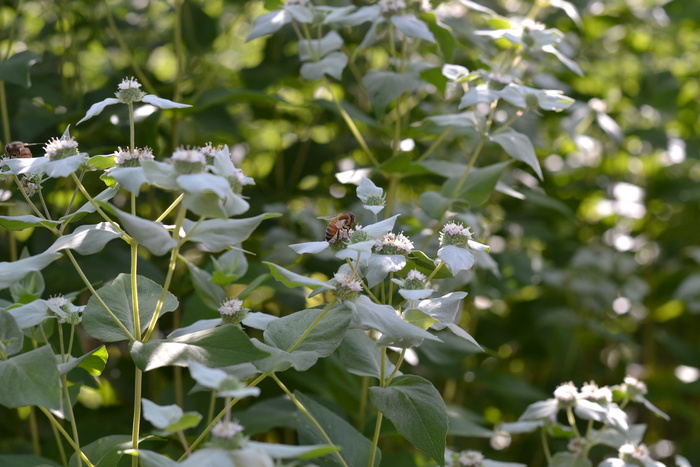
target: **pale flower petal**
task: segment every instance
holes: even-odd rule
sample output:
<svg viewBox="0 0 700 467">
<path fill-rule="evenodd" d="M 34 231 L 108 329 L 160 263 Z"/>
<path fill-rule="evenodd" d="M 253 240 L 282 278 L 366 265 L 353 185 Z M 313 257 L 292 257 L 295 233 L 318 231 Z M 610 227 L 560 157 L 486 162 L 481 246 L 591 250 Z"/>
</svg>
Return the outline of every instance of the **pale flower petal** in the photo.
<svg viewBox="0 0 700 467">
<path fill-rule="evenodd" d="M 84 117 L 76 124 L 82 123 L 82 122 L 91 118 L 101 113 L 107 106 L 119 103 L 119 100 L 115 98 L 107 98 L 102 101 L 96 103 L 91 106 Z"/>
<path fill-rule="evenodd" d="M 143 97 L 142 102 L 148 103 L 163 109 L 182 108 L 186 108 L 191 107 L 191 105 L 179 103 L 150 94 Z"/>
<path fill-rule="evenodd" d="M 446 264 L 453 276 L 464 270 L 469 270 L 474 264 L 475 260 L 473 255 L 468 250 L 452 245 L 448 245 L 438 249 L 438 257 Z"/>
</svg>

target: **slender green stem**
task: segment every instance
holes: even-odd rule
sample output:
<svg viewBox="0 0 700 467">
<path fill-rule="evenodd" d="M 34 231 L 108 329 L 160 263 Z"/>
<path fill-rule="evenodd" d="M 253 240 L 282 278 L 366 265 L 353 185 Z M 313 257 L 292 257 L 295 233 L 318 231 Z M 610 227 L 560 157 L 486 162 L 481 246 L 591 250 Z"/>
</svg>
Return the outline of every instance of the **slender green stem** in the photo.
<svg viewBox="0 0 700 467">
<path fill-rule="evenodd" d="M 49 420 L 54 427 L 60 432 L 67 441 L 75 450 L 79 458 L 80 458 L 86 463 L 88 467 L 94 467 L 94 466 L 87 457 L 73 440 L 72 438 L 58 422 L 50 411 L 44 408 L 39 406 L 39 408 L 45 415 Z"/>
<path fill-rule="evenodd" d="M 178 439 L 179 439 L 185 451 L 185 453 L 188 457 L 191 453 L 191 450 L 189 444 L 188 446 L 187 440 L 184 434 L 184 431 L 180 429 L 181 430 L 177 430 Z"/>
<path fill-rule="evenodd" d="M 64 345 L 63 327 L 62 327 L 61 323 L 58 323 L 57 329 L 58 327 L 59 341 L 59 348 L 61 356 L 61 362 L 59 363 L 65 363 L 66 361 L 66 357 Z"/>
<path fill-rule="evenodd" d="M 180 203 L 184 197 L 184 194 L 180 194 L 171 204 L 155 221 L 156 222 L 160 222 L 172 212 Z"/>
<path fill-rule="evenodd" d="M 72 253 L 68 248 L 64 252 L 71 262 L 86 286 L 88 288 L 92 295 L 111 317 L 115 323 L 125 334 L 129 340 L 135 340 L 135 339 L 129 330 L 125 327 L 99 295 L 83 272 Z"/>
<path fill-rule="evenodd" d="M 415 160 L 415 162 L 420 162 L 424 160 L 430 156 L 447 137 L 451 133 L 455 126 L 448 126 L 443 131 L 433 142 L 426 151 Z"/>
<path fill-rule="evenodd" d="M 330 93 L 333 99 L 333 101 L 338 111 L 348 126 L 351 132 L 362 148 L 374 166 L 378 168 L 379 163 L 352 119 L 342 106 L 326 78 L 326 86 Z"/>
<path fill-rule="evenodd" d="M 2 117 L 3 127 L 3 135 L 5 143 L 9 143 L 11 140 L 11 135 L 9 121 L 9 116 L 7 108 L 7 99 L 5 87 L 5 82 L 2 80 L 0 80 L 0 113 Z"/>
<path fill-rule="evenodd" d="M 377 299 L 375 295 L 373 294 L 359 274 L 355 265 L 350 258 L 346 258 L 346 263 L 350 266 L 352 270 L 354 275 L 355 275 L 365 291 L 375 303 L 384 303 Z M 358 251 L 358 262 L 360 253 Z"/>
<path fill-rule="evenodd" d="M 87 191 L 75 174 L 76 173 L 72 173 L 71 175 L 81 192 L 103 218 L 119 232 L 122 233 L 122 237 L 127 243 L 131 244 L 133 240 L 125 231 L 108 216 L 106 214 L 99 205 L 92 197 Z"/>
<path fill-rule="evenodd" d="M 427 278 L 425 280 L 425 284 L 429 283 L 432 279 L 442 267 L 444 264 L 444 262 L 440 262 Z"/>
<path fill-rule="evenodd" d="M 82 460 L 80 456 L 80 444 L 77 426 L 68 390 L 68 384 L 67 375 L 61 375 L 61 384 L 66 406 L 66 412 L 68 413 L 73 434 L 74 446 L 76 450 L 76 456 L 78 467 L 82 467 Z M 60 324 L 59 327 L 60 330 Z"/>
<path fill-rule="evenodd" d="M 142 381 L 143 373 L 138 367 L 135 370 L 134 395 L 133 424 L 132 425 L 132 449 L 138 450 L 140 426 L 141 410 L 142 388 Z M 132 459 L 132 467 L 138 467 L 138 456 L 134 456 Z"/>
<path fill-rule="evenodd" d="M 377 416 L 371 451 L 370 452 L 370 458 L 368 466 L 372 467 L 376 456 L 376 452 L 378 448 L 379 437 L 381 429 L 383 414 L 378 411 Z M 381 348 L 380 377 L 379 386 L 384 388 L 386 383 L 385 378 L 387 351 L 386 347 Z"/>
<path fill-rule="evenodd" d="M 207 425 L 210 424 L 213 418 L 216 405 L 217 392 L 218 391 L 215 390 L 211 391 L 211 392 L 209 408 L 207 418 Z"/>
<path fill-rule="evenodd" d="M 44 210 L 45 215 L 47 219 L 51 219 L 51 217 L 50 213 L 43 196 L 43 192 L 42 191 L 38 191 L 40 192 L 38 193 L 41 204 Z"/>
<path fill-rule="evenodd" d="M 130 137 L 130 145 L 129 147 L 132 152 L 135 151 L 135 132 L 134 113 L 133 102 L 129 101 L 128 104 L 129 123 Z"/>
<path fill-rule="evenodd" d="M 29 406 L 29 425 L 31 437 L 33 452 L 35 456 L 41 456 L 41 447 L 36 416 L 36 410 L 34 406 Z"/>
<path fill-rule="evenodd" d="M 548 465 L 551 464 L 552 458 L 551 452 L 548 444 L 548 440 L 546 435 L 546 431 L 545 427 L 541 427 L 540 431 L 542 446 L 543 444 L 543 448 L 547 462 Z"/>
<path fill-rule="evenodd" d="M 67 349 L 66 355 L 70 357 L 72 353 L 72 347 L 74 339 L 76 325 L 75 324 L 71 324 L 71 329 L 69 337 L 69 341 Z"/>
<path fill-rule="evenodd" d="M 77 184 L 74 188 L 72 196 L 64 214 L 64 216 L 68 216 L 71 211 L 78 194 L 79 190 Z M 60 226 L 57 234 L 62 235 L 66 228 L 70 224 L 67 222 Z M 83 178 L 86 170 L 81 170 L 78 180 L 82 183 Z"/>
<path fill-rule="evenodd" d="M 165 301 L 174 273 L 180 247 L 182 245 L 182 241 L 179 237 L 180 230 L 185 218 L 186 212 L 186 208 L 181 205 L 179 209 L 173 233 L 173 237 L 178 243 L 171 251 L 171 255 L 165 280 L 161 294 L 155 308 L 155 310 L 143 340 L 145 342 L 150 339 L 155 329 L 156 324 Z"/>
<path fill-rule="evenodd" d="M 320 424 L 315 418 L 295 396 L 281 381 L 274 373 L 270 376 L 286 394 L 303 414 L 306 415 L 314 426 L 319 432 L 326 442 L 330 445 L 334 444 L 326 432 Z M 348 467 L 348 465 L 337 450 L 333 452 L 343 466 Z"/>
<path fill-rule="evenodd" d="M 403 362 L 405 356 L 406 350 L 405 348 L 400 351 L 399 357 L 395 365 L 394 369 L 387 379 L 386 381 L 386 385 L 389 385 L 394 378 L 398 372 L 400 367 Z"/>
<path fill-rule="evenodd" d="M 576 420 L 573 411 L 572 407 L 567 407 L 566 411 L 567 419 L 576 437 L 577 438 L 581 438 L 581 436 L 576 424 Z"/>
<path fill-rule="evenodd" d="M 138 278 L 137 274 L 138 266 L 138 243 L 132 241 L 131 246 L 131 285 L 132 293 L 131 293 L 133 317 L 135 338 L 140 341 L 142 337 L 140 319 L 138 295 Z"/>
<path fill-rule="evenodd" d="M 63 444 L 61 438 L 60 434 L 54 424 L 51 424 L 51 429 L 59 451 L 59 454 L 61 458 L 61 462 L 64 467 L 69 467 L 68 461 Z M 31 408 L 33 410 L 36 408 L 32 405 Z"/>
<path fill-rule="evenodd" d="M 362 385 L 360 397 L 360 403 L 358 411 L 358 431 L 363 432 L 364 430 L 366 419 L 367 402 L 368 398 L 369 378 L 368 376 L 362 376 Z"/>
</svg>

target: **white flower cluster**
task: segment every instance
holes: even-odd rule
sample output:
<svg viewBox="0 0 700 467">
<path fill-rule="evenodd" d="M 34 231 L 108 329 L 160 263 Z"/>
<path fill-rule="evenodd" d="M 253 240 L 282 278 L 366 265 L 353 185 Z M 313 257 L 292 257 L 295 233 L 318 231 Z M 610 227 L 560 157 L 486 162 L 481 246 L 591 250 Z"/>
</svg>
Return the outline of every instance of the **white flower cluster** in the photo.
<svg viewBox="0 0 700 467">
<path fill-rule="evenodd" d="M 336 297 L 341 300 L 355 300 L 359 295 L 362 290 L 362 285 L 358 279 L 352 274 L 341 272 L 334 274 L 334 280 L 337 285 L 334 292 Z"/>
<path fill-rule="evenodd" d="M 44 147 L 46 157 L 56 160 L 76 155 L 78 154 L 78 144 L 73 137 L 62 139 L 52 138 Z"/>
<path fill-rule="evenodd" d="M 632 398 L 639 395 L 644 396 L 649 392 L 645 383 L 632 376 L 629 375 L 624 378 L 623 390 Z"/>
<path fill-rule="evenodd" d="M 650 460 L 650 456 L 648 448 L 643 444 L 636 445 L 632 443 L 626 443 L 621 446 L 618 451 L 619 458 L 627 463 L 636 464 Z"/>
<path fill-rule="evenodd" d="M 460 453 L 458 460 L 459 466 L 464 467 L 480 467 L 485 458 L 481 452 L 472 450 L 465 450 Z"/>
<path fill-rule="evenodd" d="M 250 310 L 242 306 L 244 301 L 234 298 L 230 298 L 223 302 L 218 309 L 224 323 L 239 324 L 245 317 Z"/>
<path fill-rule="evenodd" d="M 60 308 L 70 303 L 66 298 L 61 295 L 57 295 L 52 297 L 45 301 L 50 305 L 55 306 Z"/>
<path fill-rule="evenodd" d="M 131 78 L 124 78 L 118 85 L 118 90 L 138 89 L 142 86 L 141 85 L 134 77 L 129 77 Z"/>
<path fill-rule="evenodd" d="M 206 162 L 206 159 L 204 153 L 197 149 L 186 149 L 181 147 L 175 150 L 172 155 L 172 161 L 180 161 L 192 163 L 200 163 L 202 164 Z"/>
<path fill-rule="evenodd" d="M 564 383 L 557 387 L 553 393 L 554 397 L 558 401 L 560 405 L 567 406 L 573 406 L 580 395 L 575 385 L 571 382 Z"/>
<path fill-rule="evenodd" d="M 374 248 L 376 252 L 384 254 L 395 254 L 408 255 L 412 250 L 414 246 L 412 242 L 403 233 L 395 234 L 393 232 L 389 232 L 375 239 Z"/>
<path fill-rule="evenodd" d="M 584 383 L 580 392 L 580 397 L 601 404 L 608 404 L 612 402 L 613 395 L 611 390 L 608 386 L 598 387 L 594 381 L 590 381 L 592 382 Z"/>
<path fill-rule="evenodd" d="M 234 421 L 224 422 L 226 421 L 219 421 L 211 430 L 211 434 L 216 437 L 221 438 L 228 439 L 232 439 L 239 433 L 243 431 L 244 427 L 240 424 Z"/>
<path fill-rule="evenodd" d="M 378 4 L 383 14 L 391 13 L 406 9 L 406 2 L 403 0 L 379 0 Z"/>
<path fill-rule="evenodd" d="M 114 161 L 116 166 L 123 167 L 134 167 L 139 166 L 141 161 L 150 160 L 155 160 L 151 149 L 147 147 L 142 149 L 141 148 L 137 148 L 132 151 L 129 148 L 123 149 L 120 146 L 116 152 L 115 150 L 115 156 Z"/>
<path fill-rule="evenodd" d="M 472 240 L 472 234 L 469 228 L 454 222 L 449 222 L 443 226 L 440 233 L 439 240 L 441 246 L 449 245 L 453 245 L 464 248 L 468 246 L 468 240 Z"/>
</svg>

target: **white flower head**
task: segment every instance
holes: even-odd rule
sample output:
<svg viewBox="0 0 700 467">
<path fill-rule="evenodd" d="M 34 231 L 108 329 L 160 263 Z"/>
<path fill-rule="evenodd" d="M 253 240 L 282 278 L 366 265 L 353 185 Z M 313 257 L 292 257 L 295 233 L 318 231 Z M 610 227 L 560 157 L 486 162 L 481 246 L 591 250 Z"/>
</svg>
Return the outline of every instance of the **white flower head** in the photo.
<svg viewBox="0 0 700 467">
<path fill-rule="evenodd" d="M 34 175 L 24 175 L 20 180 L 21 189 L 25 192 L 28 197 L 31 197 L 39 191 L 41 190 L 41 174 Z"/>
<path fill-rule="evenodd" d="M 636 445 L 628 442 L 624 444 L 619 448 L 618 453 L 619 458 L 627 463 L 640 465 L 644 465 L 645 461 L 651 460 L 648 448 L 643 444 Z"/>
<path fill-rule="evenodd" d="M 244 427 L 236 420 L 229 421 L 219 421 L 211 430 L 211 441 L 214 446 L 225 449 L 239 449 L 247 442 L 248 438 L 243 435 Z"/>
<path fill-rule="evenodd" d="M 120 146 L 116 152 L 115 150 L 115 159 L 114 157 L 115 166 L 122 167 L 136 167 L 140 166 L 141 161 L 150 160 L 155 160 L 151 149 L 147 147 L 145 148 L 137 148 L 132 151 L 129 148 L 123 149 Z"/>
<path fill-rule="evenodd" d="M 224 323 L 239 324 L 243 320 L 250 310 L 247 308 L 243 307 L 243 301 L 235 298 L 230 298 L 223 302 L 218 309 Z"/>
<path fill-rule="evenodd" d="M 71 302 L 61 295 L 56 295 L 45 301 L 51 311 L 57 316 L 59 323 L 68 323 L 74 325 L 79 324 L 82 320 L 82 313 L 83 307 L 79 307 L 72 304 Z"/>
<path fill-rule="evenodd" d="M 644 396 L 649 392 L 645 383 L 632 376 L 629 375 L 624 378 L 624 382 L 622 390 L 627 393 L 630 398 L 634 398 L 637 396 Z"/>
<path fill-rule="evenodd" d="M 562 384 L 556 388 L 553 394 L 555 398 L 558 402 L 560 406 L 567 407 L 575 405 L 576 402 L 579 397 L 580 396 L 576 387 L 572 382 L 568 382 Z"/>
<path fill-rule="evenodd" d="M 462 248 L 466 248 L 468 245 L 468 241 L 472 239 L 472 234 L 469 228 L 454 222 L 449 222 L 443 226 L 440 232 L 439 239 L 441 246 L 452 245 Z"/>
<path fill-rule="evenodd" d="M 406 2 L 403 0 L 379 0 L 378 4 L 383 14 L 394 13 L 406 9 Z"/>
<path fill-rule="evenodd" d="M 337 298 L 341 300 L 348 300 L 353 301 L 359 296 L 362 289 L 362 285 L 352 273 L 339 272 L 334 274 L 333 282 L 337 284 L 334 293 Z"/>
<path fill-rule="evenodd" d="M 45 156 L 53 160 L 58 160 L 77 155 L 78 153 L 78 144 L 73 137 L 68 137 L 64 139 L 53 138 L 46 143 L 44 147 L 45 152 Z"/>
<path fill-rule="evenodd" d="M 595 382 L 591 381 L 583 384 L 580 393 L 581 398 L 585 399 L 602 404 L 608 404 L 612 402 L 612 392 L 608 386 L 600 387 L 599 388 Z"/>
<path fill-rule="evenodd" d="M 175 167 L 179 172 L 184 174 L 199 173 L 203 171 L 206 163 L 206 155 L 198 149 L 193 149 L 178 147 L 173 153 L 171 159 Z"/>
<path fill-rule="evenodd" d="M 464 467 L 480 467 L 485 458 L 481 452 L 472 450 L 466 450 L 461 452 L 460 452 L 458 460 L 459 466 Z"/>
<path fill-rule="evenodd" d="M 205 155 L 207 164 L 213 164 L 215 155 L 224 149 L 224 145 L 213 146 L 212 142 L 207 142 L 203 147 L 199 148 L 200 152 L 201 152 Z"/>
<path fill-rule="evenodd" d="M 146 93 L 140 90 L 141 85 L 135 78 L 132 77 L 128 78 L 124 78 L 118 86 L 118 90 L 115 94 L 116 98 L 122 103 L 129 103 L 138 102 L 142 100 Z"/>
<path fill-rule="evenodd" d="M 46 299 L 47 304 L 60 308 L 70 303 L 66 298 L 61 295 L 57 295 L 52 297 L 50 297 L 47 301 Z"/>
<path fill-rule="evenodd" d="M 414 246 L 412 242 L 402 233 L 396 234 L 389 232 L 375 239 L 374 248 L 376 252 L 389 255 L 396 255 L 398 254 L 406 256 L 410 253 Z"/>
</svg>

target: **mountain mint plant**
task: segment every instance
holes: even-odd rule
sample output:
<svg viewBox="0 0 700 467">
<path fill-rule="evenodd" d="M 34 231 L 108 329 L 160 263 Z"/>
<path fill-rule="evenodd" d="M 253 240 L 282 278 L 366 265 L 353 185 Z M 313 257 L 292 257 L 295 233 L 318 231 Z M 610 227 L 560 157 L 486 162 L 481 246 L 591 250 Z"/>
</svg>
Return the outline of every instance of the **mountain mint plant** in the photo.
<svg viewBox="0 0 700 467">
<path fill-rule="evenodd" d="M 577 74 L 581 69 L 562 52 L 563 33 L 532 20 L 545 5 L 577 18 L 574 6 L 564 1 L 536 1 L 527 16 L 507 18 L 469 0 L 432 5 L 424 1 L 383 0 L 373 5 L 327 5 L 291 0 L 256 18 L 247 40 L 288 32 L 296 37 L 300 79 L 311 82 L 352 134 L 354 195 L 337 202 L 358 221 L 325 242 L 320 221 L 290 244 L 274 243 L 275 261 L 245 244 L 262 222 L 280 217 L 271 211 L 244 218 L 255 202 L 249 197 L 256 181 L 235 165 L 228 145 L 215 142 L 166 150 L 138 146 L 133 104 L 142 103 L 177 112 L 192 106 L 145 93 L 134 77 L 119 82 L 115 96 L 93 104 L 77 125 L 97 117 L 110 105 L 128 106 L 129 136 L 108 155 L 91 155 L 77 148 L 81 130 L 48 141 L 43 157 L 2 160 L 0 176 L 11 182 L 31 214 L 0 216 L 0 225 L 11 232 L 44 228 L 53 239 L 49 248 L 0 265 L 0 286 L 12 297 L 0 308 L 0 379 L 12 378 L 19 391 L 0 393 L 0 404 L 10 408 L 31 407 L 33 424 L 39 412 L 50 422 L 64 465 L 98 466 L 130 455 L 132 466 L 160 467 L 205 465 L 254 467 L 332 465 L 355 467 L 390 465 L 392 446 L 399 446 L 415 465 L 504 467 L 530 465 L 500 462 L 468 447 L 469 440 L 449 428 L 463 417 L 445 403 L 443 390 L 417 364 L 434 363 L 446 354 L 487 352 L 467 329 L 471 308 L 468 293 L 482 274 L 499 274 L 498 265 L 489 255 L 489 218 L 482 207 L 496 190 L 513 193 L 503 180 L 521 164 L 535 184 L 544 177 L 528 128 L 544 111 L 564 112 L 574 101 L 558 90 L 531 87 L 542 56 L 550 56 Z M 601 444 L 617 450 L 618 457 L 602 460 L 601 466 L 657 465 L 641 442 L 644 427 L 632 423 L 623 408 L 636 401 L 664 417 L 646 398 L 645 385 L 632 377 L 612 388 L 566 383 L 555 390 L 552 398 L 529 405 L 519 420 L 486 431 L 496 439 L 539 430 L 548 466 L 590 466 L 591 447 Z M 82 441 L 75 408 L 80 392 L 106 386 L 108 358 L 122 352 L 133 375 L 132 428 L 128 435 L 109 434 L 89 444 Z M 103 282 L 89 277 L 83 257 L 98 254 L 123 243 L 130 269 Z M 82 288 L 44 300 L 43 269 L 63 258 Z M 466 65 L 452 62 L 465 34 L 487 45 L 493 56 Z M 281 303 L 287 296 L 302 300 L 303 308 L 289 313 L 255 308 L 250 297 L 271 291 Z M 337 90 L 344 75 L 353 75 L 371 114 L 364 115 Z M 160 406 L 146 386 L 172 371 L 174 404 Z M 63 205 L 43 191 L 49 178 L 70 187 L 72 195 Z M 155 195 L 168 202 L 158 215 L 145 216 L 139 206 Z M 434 181 L 430 190 L 415 194 L 409 180 L 417 175 Z M 568 439 L 568 451 L 552 454 L 547 437 Z M 334 387 L 315 388 L 319 372 L 333 376 Z M 206 392 L 207 411 L 184 411 L 202 396 Z M 207 317 L 183 324 L 184 311 L 194 309 Z M 467 30 L 466 14 L 491 29 Z M 146 272 L 145 259 L 164 266 L 160 274 Z M 76 335 L 89 336 L 90 350 L 85 351 Z M 381 128 L 380 137 L 370 137 L 370 127 Z M 96 194 L 87 187 L 104 184 Z"/>
</svg>

